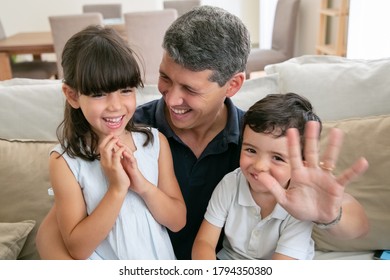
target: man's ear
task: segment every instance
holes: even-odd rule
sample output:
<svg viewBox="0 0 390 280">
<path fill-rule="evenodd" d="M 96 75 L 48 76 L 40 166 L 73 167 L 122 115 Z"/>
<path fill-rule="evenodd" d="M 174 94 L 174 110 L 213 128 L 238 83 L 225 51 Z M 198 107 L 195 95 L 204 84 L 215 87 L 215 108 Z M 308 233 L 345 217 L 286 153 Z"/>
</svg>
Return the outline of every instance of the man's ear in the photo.
<svg viewBox="0 0 390 280">
<path fill-rule="evenodd" d="M 245 80 L 245 73 L 243 72 L 242 72 L 235 74 L 227 83 L 227 88 L 226 97 L 230 97 L 229 98 L 233 96 L 239 91 L 243 84 Z"/>
<path fill-rule="evenodd" d="M 68 103 L 75 109 L 76 109 L 80 108 L 79 101 L 78 103 L 79 96 L 77 92 L 72 88 L 65 84 L 62 85 L 62 90 L 66 98 Z"/>
</svg>

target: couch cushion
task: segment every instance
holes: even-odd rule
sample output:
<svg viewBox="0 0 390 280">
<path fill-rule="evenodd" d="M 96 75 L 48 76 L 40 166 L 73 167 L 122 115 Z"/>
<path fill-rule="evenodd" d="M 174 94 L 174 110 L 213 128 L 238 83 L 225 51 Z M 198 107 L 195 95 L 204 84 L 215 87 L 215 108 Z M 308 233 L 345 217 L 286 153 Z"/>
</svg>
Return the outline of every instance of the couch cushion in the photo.
<svg viewBox="0 0 390 280">
<path fill-rule="evenodd" d="M 24 245 L 27 237 L 35 225 L 35 220 L 27 220 L 22 222 L 14 223 L 0 223 L 0 260 L 16 260 Z"/>
<path fill-rule="evenodd" d="M 279 73 L 279 84 L 281 93 L 293 92 L 303 95 L 309 99 L 320 117 L 324 120 L 336 120 L 354 117 L 362 117 L 371 115 L 390 114 L 390 80 L 388 76 L 390 72 L 390 58 L 375 60 L 354 60 L 341 57 L 308 55 L 303 57 L 294 58 L 282 63 L 267 66 L 265 70 L 267 74 Z"/>
<path fill-rule="evenodd" d="M 157 85 L 145 85 L 144 88 L 139 88 L 137 91 L 136 100 L 137 106 L 140 105 L 141 105 L 150 101 L 161 98 L 162 95 L 160 93 L 157 87 Z"/>
<path fill-rule="evenodd" d="M 0 111 L 0 119 L 3 124 L 13 124 L 11 125 L 0 125 L 0 138 L 7 139 L 30 139 L 46 141 L 54 141 L 57 139 L 56 134 L 56 129 L 63 118 L 65 99 L 62 93 L 61 84 L 61 80 L 45 80 L 18 79 L 14 79 L 0 83 L 0 103 L 2 107 Z"/>
<path fill-rule="evenodd" d="M 28 237 L 25 245 L 19 257 L 22 259 L 38 259 L 39 257 L 35 248 L 35 234 L 40 223 L 51 207 L 53 198 L 48 195 L 48 188 L 50 187 L 48 166 L 49 152 L 56 142 L 18 141 L 9 141 L 0 139 L 0 203 L 2 210 L 0 213 L 0 221 L 12 223 L 27 220 L 35 220 L 37 225 Z"/>
<path fill-rule="evenodd" d="M 251 79 L 245 81 L 242 87 L 232 98 L 233 103 L 238 107 L 244 111 L 248 110 L 250 106 L 251 106 L 259 100 L 265 97 L 266 95 L 271 94 L 279 93 L 278 80 L 279 74 L 271 74 L 268 75 Z"/>
<path fill-rule="evenodd" d="M 321 148 L 325 150 L 326 136 L 328 130 L 332 127 L 336 127 L 344 130 L 344 141 L 335 172 L 336 175 L 349 166 L 357 159 L 361 156 L 365 156 L 369 163 L 369 168 L 363 175 L 346 187 L 346 192 L 349 193 L 359 201 L 365 209 L 369 219 L 370 225 L 370 231 L 366 237 L 353 240 L 340 240 L 330 236 L 323 231 L 314 228 L 313 235 L 317 250 L 328 251 L 365 251 L 379 249 L 390 249 L 390 184 L 390 147 L 389 143 L 390 135 L 390 114 L 381 116 L 349 119 L 336 122 L 325 122 L 321 142 Z"/>
</svg>

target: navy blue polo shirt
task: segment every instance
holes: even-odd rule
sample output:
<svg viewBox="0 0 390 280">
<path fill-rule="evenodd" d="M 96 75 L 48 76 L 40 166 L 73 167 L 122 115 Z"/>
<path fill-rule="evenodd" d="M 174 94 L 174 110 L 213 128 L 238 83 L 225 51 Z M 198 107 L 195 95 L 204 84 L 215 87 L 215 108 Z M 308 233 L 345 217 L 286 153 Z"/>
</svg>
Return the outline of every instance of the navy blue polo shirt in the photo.
<svg viewBox="0 0 390 280">
<path fill-rule="evenodd" d="M 228 110 L 228 120 L 227 125 L 208 145 L 199 158 L 194 155 L 190 148 L 177 137 L 166 120 L 164 113 L 165 102 L 162 98 L 142 105 L 137 108 L 134 118 L 135 123 L 142 123 L 157 128 L 167 137 L 172 153 L 175 173 L 185 201 L 187 209 L 187 222 L 185 227 L 179 232 L 169 232 L 169 233 L 177 259 L 191 259 L 191 252 L 193 243 L 205 213 L 209 200 L 214 189 L 221 179 L 228 173 L 239 167 L 239 160 L 241 144 L 240 134 L 242 122 L 243 111 L 233 105 L 232 101 L 228 97 L 225 102 Z"/>
</svg>

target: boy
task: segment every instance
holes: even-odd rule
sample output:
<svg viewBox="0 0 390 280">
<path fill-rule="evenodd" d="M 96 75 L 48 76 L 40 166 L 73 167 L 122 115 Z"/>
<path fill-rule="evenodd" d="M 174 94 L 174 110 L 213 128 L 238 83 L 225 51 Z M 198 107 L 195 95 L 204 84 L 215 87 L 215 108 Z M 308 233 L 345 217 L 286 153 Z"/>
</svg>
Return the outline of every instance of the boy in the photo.
<svg viewBox="0 0 390 280">
<path fill-rule="evenodd" d="M 314 255 L 314 243 L 311 237 L 312 225 L 311 221 L 301 221 L 294 218 L 278 204 L 275 197 L 269 190 L 265 182 L 270 181 L 281 186 L 286 190 L 289 186 L 291 175 L 288 141 L 286 134 L 288 129 L 293 128 L 298 129 L 302 142 L 305 126 L 308 121 L 316 121 L 321 125 L 320 119 L 314 114 L 310 102 L 304 98 L 294 93 L 269 95 L 256 103 L 245 113 L 242 135 L 243 139 L 240 157 L 240 167 L 225 176 L 213 193 L 203 221 L 194 243 L 192 254 L 192 259 L 249 259 L 312 259 Z M 216 246 L 223 227 L 224 230 L 223 248 L 216 254 Z"/>
</svg>

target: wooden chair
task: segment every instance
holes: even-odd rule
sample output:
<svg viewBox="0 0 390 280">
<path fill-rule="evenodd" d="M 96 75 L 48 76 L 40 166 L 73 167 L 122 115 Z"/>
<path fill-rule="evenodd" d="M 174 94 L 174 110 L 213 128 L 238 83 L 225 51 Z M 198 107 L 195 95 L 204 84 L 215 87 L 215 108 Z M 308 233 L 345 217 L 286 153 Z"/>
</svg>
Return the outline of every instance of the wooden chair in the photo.
<svg viewBox="0 0 390 280">
<path fill-rule="evenodd" d="M 296 30 L 297 16 L 299 8 L 299 0 L 278 0 L 275 12 L 274 24 L 272 36 L 272 49 L 264 49 L 256 48 L 252 49 L 248 58 L 246 73 L 248 78 L 251 72 L 263 71 L 265 66 L 271 64 L 280 63 L 293 57 Z"/>
<path fill-rule="evenodd" d="M 86 13 L 84 14 L 65 15 L 55 16 L 49 16 L 49 20 L 54 43 L 54 47 L 57 58 L 58 78 L 63 78 L 63 73 L 61 64 L 62 60 L 62 52 L 65 45 L 69 38 L 78 32 L 90 25 L 99 25 L 103 26 L 103 18 L 102 14 L 98 13 Z"/>
<path fill-rule="evenodd" d="M 118 3 L 114 3 L 110 4 L 87 4 L 83 5 L 82 10 L 83 8 L 83 13 L 101 13 L 103 17 L 103 19 L 122 19 L 122 4 Z"/>
<path fill-rule="evenodd" d="M 164 9 L 176 9 L 178 13 L 178 16 L 180 16 L 193 8 L 201 5 L 201 0 L 178 0 L 176 1 L 163 1 L 163 5 Z"/>
<path fill-rule="evenodd" d="M 124 16 L 125 27 L 127 39 L 132 49 L 139 57 L 139 64 L 145 78 L 144 81 L 145 84 L 157 84 L 159 76 L 159 67 L 163 53 L 162 43 L 165 32 L 177 17 L 177 11 L 174 9 L 165 9 L 163 10 L 157 10 L 141 12 L 133 12 L 125 13 Z"/>
<path fill-rule="evenodd" d="M 57 69 L 56 62 L 37 60 L 29 61 L 16 62 L 10 61 L 11 66 L 12 76 L 14 78 L 20 78 L 41 79 L 47 79 L 51 78 L 56 77 L 57 73 Z M 6 38 L 6 34 L 0 19 L 0 40 L 1 40 Z"/>
</svg>

